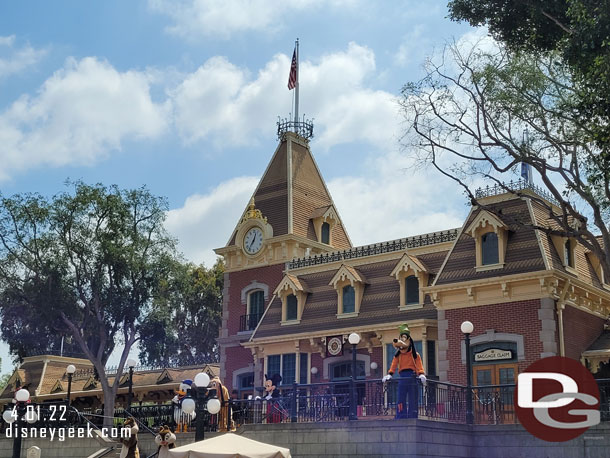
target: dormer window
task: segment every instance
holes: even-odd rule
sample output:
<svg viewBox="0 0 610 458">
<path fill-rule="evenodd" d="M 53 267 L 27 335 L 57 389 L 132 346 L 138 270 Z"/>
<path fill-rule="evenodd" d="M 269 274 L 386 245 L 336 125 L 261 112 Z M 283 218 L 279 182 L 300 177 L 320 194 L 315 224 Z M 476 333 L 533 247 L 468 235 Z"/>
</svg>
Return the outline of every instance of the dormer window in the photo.
<svg viewBox="0 0 610 458">
<path fill-rule="evenodd" d="M 427 269 L 421 261 L 415 256 L 405 253 L 399 261 L 391 273 L 400 283 L 400 297 L 399 310 L 405 310 L 423 307 L 424 297 L 423 291 L 421 290 L 420 285 L 427 285 L 429 274 Z"/>
<path fill-rule="evenodd" d="M 354 287 L 350 285 L 343 286 L 343 313 L 351 313 L 355 312 L 355 291 Z"/>
<path fill-rule="evenodd" d="M 295 275 L 286 274 L 274 292 L 279 297 L 282 302 L 282 313 L 281 324 L 286 325 L 299 324 L 301 319 L 308 295 L 308 291 L 304 282 Z"/>
<path fill-rule="evenodd" d="M 406 295 L 405 293 L 406 298 L 405 305 L 411 305 L 420 303 L 419 290 L 419 282 L 418 278 L 414 275 L 410 275 L 405 278 L 405 287 Z"/>
<path fill-rule="evenodd" d="M 564 262 L 567 267 L 575 268 L 574 261 L 574 254 L 572 244 L 570 240 L 571 239 L 567 239 L 564 244 Z"/>
<path fill-rule="evenodd" d="M 508 226 L 496 215 L 486 210 L 481 210 L 476 216 L 464 232 L 470 235 L 475 241 L 475 249 L 476 257 L 475 270 L 480 271 L 504 268 L 506 250 L 508 235 Z"/>
<path fill-rule="evenodd" d="M 287 321 L 298 320 L 298 301 L 296 295 L 291 294 L 286 297 L 286 316 L 285 320 Z"/>
<path fill-rule="evenodd" d="M 551 237 L 555 248 L 561 259 L 563 265 L 566 270 L 575 275 L 579 275 L 576 269 L 575 248 L 576 244 L 575 240 L 565 237 L 553 235 Z"/>
<path fill-rule="evenodd" d="M 366 280 L 362 273 L 353 267 L 345 264 L 339 268 L 329 285 L 334 287 L 337 292 L 337 318 L 344 318 L 356 316 L 359 314 L 362 299 L 366 282 Z"/>
<path fill-rule="evenodd" d="M 339 221 L 339 219 L 333 205 L 317 208 L 313 211 L 311 219 L 318 242 L 329 245 L 332 245 L 332 235 L 333 229 Z"/>
<path fill-rule="evenodd" d="M 330 225 L 328 222 L 324 222 L 321 227 L 321 242 L 325 244 L 330 244 Z"/>
<path fill-rule="evenodd" d="M 495 232 L 489 232 L 482 235 L 481 238 L 482 266 L 491 265 L 499 263 L 498 236 Z"/>
</svg>

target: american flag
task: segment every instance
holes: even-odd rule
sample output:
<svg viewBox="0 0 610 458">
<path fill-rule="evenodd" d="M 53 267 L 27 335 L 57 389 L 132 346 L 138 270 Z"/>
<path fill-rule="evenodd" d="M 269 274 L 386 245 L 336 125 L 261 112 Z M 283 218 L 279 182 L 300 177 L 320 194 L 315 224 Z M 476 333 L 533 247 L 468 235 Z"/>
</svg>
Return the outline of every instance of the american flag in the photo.
<svg viewBox="0 0 610 458">
<path fill-rule="evenodd" d="M 297 63 L 296 46 L 293 54 L 291 66 L 288 83 L 288 89 L 291 90 L 295 88 L 297 83 Z"/>
</svg>

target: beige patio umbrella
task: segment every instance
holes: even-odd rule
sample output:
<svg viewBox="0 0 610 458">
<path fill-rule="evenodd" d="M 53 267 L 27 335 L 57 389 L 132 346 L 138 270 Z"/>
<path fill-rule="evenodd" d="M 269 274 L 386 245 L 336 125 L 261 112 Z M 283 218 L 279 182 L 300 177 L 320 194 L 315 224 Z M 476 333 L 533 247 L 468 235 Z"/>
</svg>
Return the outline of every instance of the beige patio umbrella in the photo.
<svg viewBox="0 0 610 458">
<path fill-rule="evenodd" d="M 260 442 L 240 436 L 236 434 L 227 433 L 213 438 L 178 447 L 170 450 L 170 455 L 175 458 L 291 458 L 290 450 L 288 449 Z"/>
</svg>

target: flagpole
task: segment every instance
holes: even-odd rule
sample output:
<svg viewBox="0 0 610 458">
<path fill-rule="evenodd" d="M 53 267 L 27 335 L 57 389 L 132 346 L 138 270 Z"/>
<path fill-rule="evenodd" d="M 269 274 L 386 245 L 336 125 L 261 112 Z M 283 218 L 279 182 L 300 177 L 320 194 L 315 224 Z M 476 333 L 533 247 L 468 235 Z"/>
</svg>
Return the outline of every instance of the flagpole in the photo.
<svg viewBox="0 0 610 458">
<path fill-rule="evenodd" d="M 295 115 L 294 119 L 295 123 L 295 129 L 297 125 L 299 118 L 298 119 L 299 105 L 299 42 L 297 37 L 296 42 L 296 57 L 297 61 L 296 70 L 296 76 L 295 99 Z"/>
</svg>

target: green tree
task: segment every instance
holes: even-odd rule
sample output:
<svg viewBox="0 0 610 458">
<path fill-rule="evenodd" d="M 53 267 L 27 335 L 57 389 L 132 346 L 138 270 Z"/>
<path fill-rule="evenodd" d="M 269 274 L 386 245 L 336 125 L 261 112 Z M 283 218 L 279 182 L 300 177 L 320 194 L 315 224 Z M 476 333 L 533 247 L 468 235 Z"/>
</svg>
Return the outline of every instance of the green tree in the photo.
<svg viewBox="0 0 610 458">
<path fill-rule="evenodd" d="M 578 92 L 571 102 L 582 123 L 589 122 L 589 129 L 602 153 L 607 155 L 610 147 L 610 0 L 451 0 L 448 5 L 451 19 L 467 22 L 474 26 L 485 25 L 496 39 L 505 44 L 509 50 L 533 53 L 553 53 L 554 58 L 562 61 L 570 71 L 570 77 Z"/>
<path fill-rule="evenodd" d="M 151 316 L 143 330 L 140 345 L 140 359 L 150 364 L 158 365 L 167 364 L 191 365 L 196 363 L 218 361 L 218 347 L 216 341 L 221 324 L 223 279 L 224 267 L 222 260 L 218 259 L 214 266 L 208 269 L 202 265 L 184 264 L 177 262 L 173 264 L 170 274 L 163 280 L 159 294 L 155 300 Z"/>
<path fill-rule="evenodd" d="M 550 54 L 515 53 L 487 40 L 470 47 L 460 43 L 448 48 L 438 63 L 431 60 L 426 64 L 427 74 L 420 82 L 407 84 L 402 90 L 402 107 L 410 128 L 404 139 L 404 144 L 417 158 L 420 164 L 430 164 L 463 186 L 473 203 L 481 205 L 471 187 L 481 176 L 488 182 L 492 180 L 507 191 L 512 190 L 503 184 L 507 175 L 514 174 L 521 163 L 530 164 L 539 174 L 544 185 L 559 206 L 554 206 L 544 199 L 536 199 L 547 208 L 551 226 L 537 226 L 543 232 L 577 239 L 601 261 L 606 279 L 610 278 L 610 234 L 608 225 L 610 204 L 610 173 L 604 151 L 597 146 L 590 121 L 584 122 L 573 101 L 580 96 L 579 88 L 572 84 L 570 68 Z"/>
<path fill-rule="evenodd" d="M 2 392 L 6 387 L 10 378 L 12 375 L 12 373 L 7 373 L 0 376 L 0 392 Z M 0 357 L 0 369 L 1 371 L 2 364 L 2 360 Z"/>
<path fill-rule="evenodd" d="M 22 356 L 31 348 L 38 348 L 47 338 L 53 347 L 58 345 L 61 334 L 67 334 L 92 363 L 99 377 L 104 395 L 104 412 L 107 417 L 112 417 L 120 377 L 132 346 L 141 338 L 141 331 L 151 317 L 154 298 L 162 279 L 176 259 L 175 243 L 164 228 L 167 205 L 164 199 L 151 195 L 147 189 L 122 190 L 115 186 L 89 185 L 78 182 L 70 184 L 71 190 L 48 199 L 36 194 L 17 195 L 10 198 L 0 196 L 0 313 L 2 338 L 8 342 L 13 353 Z M 117 375 L 111 385 L 106 374 L 106 361 L 116 347 L 121 348 Z"/>
</svg>

